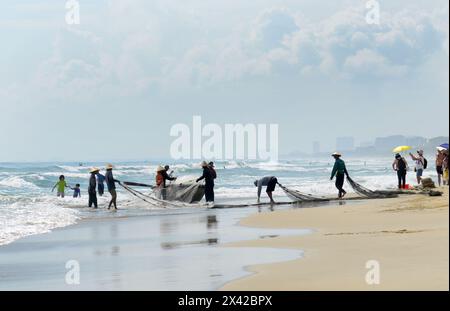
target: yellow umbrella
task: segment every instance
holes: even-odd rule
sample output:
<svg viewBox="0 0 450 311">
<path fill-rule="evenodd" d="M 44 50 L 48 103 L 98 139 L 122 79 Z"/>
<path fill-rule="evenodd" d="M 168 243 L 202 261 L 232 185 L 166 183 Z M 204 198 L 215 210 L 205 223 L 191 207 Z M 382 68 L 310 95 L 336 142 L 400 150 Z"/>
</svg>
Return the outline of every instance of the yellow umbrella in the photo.
<svg viewBox="0 0 450 311">
<path fill-rule="evenodd" d="M 399 153 L 405 151 L 411 150 L 413 148 L 409 146 L 399 146 L 393 149 L 393 153 Z"/>
</svg>

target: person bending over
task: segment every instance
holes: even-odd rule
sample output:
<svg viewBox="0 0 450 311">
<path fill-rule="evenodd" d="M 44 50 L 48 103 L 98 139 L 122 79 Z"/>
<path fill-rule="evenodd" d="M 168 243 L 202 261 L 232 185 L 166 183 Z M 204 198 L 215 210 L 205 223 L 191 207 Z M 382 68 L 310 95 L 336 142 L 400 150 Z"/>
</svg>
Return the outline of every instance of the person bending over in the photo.
<svg viewBox="0 0 450 311">
<path fill-rule="evenodd" d="M 257 196 L 257 201 L 259 204 L 261 195 L 262 187 L 266 185 L 266 192 L 272 204 L 276 202 L 274 201 L 273 197 L 273 193 L 275 189 L 278 182 L 277 178 L 274 176 L 267 176 L 255 181 L 254 184 L 258 189 Z"/>
</svg>

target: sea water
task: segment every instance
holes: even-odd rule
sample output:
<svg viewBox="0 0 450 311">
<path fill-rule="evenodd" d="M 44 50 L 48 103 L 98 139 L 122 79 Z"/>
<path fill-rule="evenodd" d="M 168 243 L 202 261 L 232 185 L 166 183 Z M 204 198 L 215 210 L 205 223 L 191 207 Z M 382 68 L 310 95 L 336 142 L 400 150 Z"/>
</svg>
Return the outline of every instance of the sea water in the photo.
<svg viewBox="0 0 450 311">
<path fill-rule="evenodd" d="M 183 213 L 183 209 L 174 207 L 169 209 L 147 204 L 132 196 L 123 189 L 118 188 L 118 202 L 120 210 L 115 214 L 103 209 L 109 201 L 109 193 L 99 199 L 100 210 L 87 209 L 87 189 L 89 177 L 89 168 L 93 166 L 104 167 L 105 163 L 0 163 L 0 245 L 8 244 L 22 237 L 48 232 L 53 229 L 70 225 L 84 219 L 99 217 L 120 217 L 156 214 L 176 214 Z M 301 160 L 281 160 L 275 163 L 251 161 L 232 161 L 216 162 L 218 177 L 215 190 L 217 203 L 254 203 L 256 198 L 256 189 L 253 184 L 254 180 L 266 176 L 276 176 L 280 183 L 306 193 L 317 195 L 336 194 L 334 184 L 329 179 L 333 163 L 333 159 L 305 159 Z M 391 169 L 392 158 L 369 158 L 367 159 L 346 159 L 348 170 L 354 179 L 370 189 L 384 189 L 395 188 L 397 182 L 396 175 Z M 167 162 L 120 162 L 115 164 L 114 176 L 117 180 L 154 184 L 156 166 Z M 193 162 L 177 163 L 171 165 L 174 175 L 186 180 L 198 178 L 202 173 L 198 161 Z M 55 192 L 50 191 L 61 175 L 65 175 L 67 183 L 71 186 L 80 183 L 82 198 L 72 198 L 73 191 L 68 188 L 65 198 L 57 198 Z M 276 200 L 290 201 L 278 187 L 275 194 Z M 414 185 L 414 173 L 409 171 L 407 182 Z M 428 176 L 435 176 L 435 171 L 431 166 L 424 174 Z"/>
</svg>

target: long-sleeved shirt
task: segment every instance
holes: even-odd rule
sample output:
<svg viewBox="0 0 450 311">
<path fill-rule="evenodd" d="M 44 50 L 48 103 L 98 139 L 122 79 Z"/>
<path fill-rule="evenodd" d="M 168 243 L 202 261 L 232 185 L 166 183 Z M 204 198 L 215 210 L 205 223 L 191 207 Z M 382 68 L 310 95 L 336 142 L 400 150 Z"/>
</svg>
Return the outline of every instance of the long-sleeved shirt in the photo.
<svg viewBox="0 0 450 311">
<path fill-rule="evenodd" d="M 210 169 L 208 167 L 204 167 L 206 168 L 203 168 L 203 173 L 201 177 L 197 179 L 197 182 L 203 180 L 204 178 L 206 185 L 214 185 L 214 179 Z"/>
<path fill-rule="evenodd" d="M 91 193 L 95 193 L 97 184 L 96 179 L 96 178 L 95 174 L 91 174 L 91 176 L 89 182 L 88 192 Z"/>
<path fill-rule="evenodd" d="M 167 180 L 172 181 L 176 179 L 176 177 L 172 177 L 167 173 L 168 172 L 164 170 L 164 171 L 161 172 L 163 179 L 163 185 L 164 189 L 166 186 L 166 182 Z"/>
<path fill-rule="evenodd" d="M 103 184 L 105 180 L 105 176 L 99 173 L 95 176 L 97 176 L 97 180 L 98 184 Z"/>
<path fill-rule="evenodd" d="M 344 174 L 348 176 L 348 174 L 345 163 L 342 159 L 338 158 L 339 159 L 336 159 L 332 172 L 331 176 L 331 180 L 337 174 Z"/>
<path fill-rule="evenodd" d="M 105 179 L 108 190 L 108 191 L 117 189 L 116 188 L 115 183 L 120 181 L 114 179 L 113 175 L 112 170 L 107 170 L 106 174 L 105 175 Z"/>
<path fill-rule="evenodd" d="M 274 176 L 267 176 L 258 180 L 257 183 L 258 190 L 257 191 L 258 198 L 260 198 L 263 186 L 267 186 L 272 179 L 276 177 Z"/>
</svg>

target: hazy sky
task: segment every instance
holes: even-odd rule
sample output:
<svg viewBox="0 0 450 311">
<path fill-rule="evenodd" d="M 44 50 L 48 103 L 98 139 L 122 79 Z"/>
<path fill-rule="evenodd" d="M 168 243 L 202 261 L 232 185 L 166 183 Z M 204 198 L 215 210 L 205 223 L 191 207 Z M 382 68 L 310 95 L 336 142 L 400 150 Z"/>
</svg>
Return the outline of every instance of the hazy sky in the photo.
<svg viewBox="0 0 450 311">
<path fill-rule="evenodd" d="M 171 142 L 170 129 L 175 123 L 191 123 L 193 115 L 201 115 L 205 123 L 278 123 L 280 127 L 280 153 L 296 150 L 310 151 L 313 140 L 321 140 L 323 149 L 333 149 L 336 136 L 354 136 L 360 142 L 379 136 L 397 134 L 431 136 L 448 135 L 449 129 L 449 16 L 448 1 L 380 0 L 381 18 L 379 26 L 366 23 L 366 0 L 224 1 L 193 0 L 189 1 L 110 0 L 96 1 L 80 0 L 80 25 L 66 25 L 65 0 L 2 0 L 0 10 L 0 138 L 2 142 L 0 161 L 149 159 L 168 156 Z"/>
</svg>

